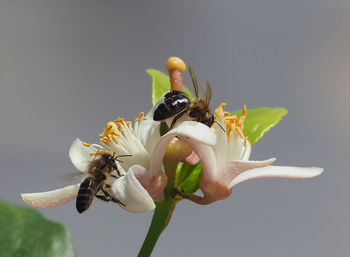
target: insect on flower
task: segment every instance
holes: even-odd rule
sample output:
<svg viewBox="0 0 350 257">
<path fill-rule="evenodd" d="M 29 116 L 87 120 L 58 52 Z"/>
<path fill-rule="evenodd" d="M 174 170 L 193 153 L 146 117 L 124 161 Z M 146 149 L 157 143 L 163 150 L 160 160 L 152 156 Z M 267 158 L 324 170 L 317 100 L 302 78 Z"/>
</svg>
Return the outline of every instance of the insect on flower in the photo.
<svg viewBox="0 0 350 257">
<path fill-rule="evenodd" d="M 177 120 L 181 118 L 184 114 L 188 114 L 190 120 L 201 122 L 209 127 L 214 123 L 214 117 L 210 109 L 209 104 L 211 99 L 212 91 L 210 85 L 208 81 L 206 83 L 206 90 L 204 96 L 199 96 L 199 89 L 197 80 L 196 75 L 191 65 L 188 66 L 194 89 L 196 98 L 191 101 L 186 93 L 175 89 L 172 90 L 164 96 L 164 102 L 160 103 L 156 109 L 155 109 L 153 118 L 155 121 L 159 121 L 167 119 L 175 115 L 171 123 L 170 128 L 171 130 L 173 128 Z M 182 74 L 185 71 L 186 67 L 182 60 L 180 60 L 169 58 L 167 64 L 167 68 L 170 74 L 173 68 L 181 71 Z"/>
<path fill-rule="evenodd" d="M 79 213 L 83 212 L 89 208 L 95 196 L 99 199 L 107 202 L 111 201 L 120 204 L 124 206 L 122 202 L 117 199 L 113 197 L 107 192 L 107 188 L 112 187 L 106 183 L 110 176 L 111 176 L 117 179 L 117 177 L 111 173 L 116 170 L 120 178 L 121 175 L 117 166 L 116 163 L 119 157 L 130 156 L 132 155 L 121 155 L 114 157 L 115 153 L 111 154 L 110 152 L 102 150 L 98 150 L 95 154 L 91 153 L 97 157 L 89 163 L 88 167 L 88 171 L 89 175 L 83 181 L 80 186 L 76 200 L 76 208 Z M 103 194 L 99 194 L 100 191 Z"/>
</svg>

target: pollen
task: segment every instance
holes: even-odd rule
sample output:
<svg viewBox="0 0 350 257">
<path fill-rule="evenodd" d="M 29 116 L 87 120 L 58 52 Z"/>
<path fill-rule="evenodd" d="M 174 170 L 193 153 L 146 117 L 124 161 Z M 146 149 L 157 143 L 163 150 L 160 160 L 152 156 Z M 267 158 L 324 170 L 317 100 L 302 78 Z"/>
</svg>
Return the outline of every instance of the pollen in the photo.
<svg viewBox="0 0 350 257">
<path fill-rule="evenodd" d="M 238 119 L 237 115 L 231 115 L 227 112 L 223 111 L 224 104 L 222 104 L 216 109 L 215 114 L 215 116 L 221 118 L 224 116 L 223 119 L 226 126 L 226 130 L 227 140 L 230 141 L 233 132 L 239 133 L 238 134 L 244 142 L 244 146 L 246 146 L 247 142 L 247 138 L 245 137 L 243 132 L 242 130 L 244 122 L 246 119 L 247 110 L 245 104 L 243 107 L 241 116 Z"/>
<path fill-rule="evenodd" d="M 244 139 L 245 139 L 244 135 L 242 131 L 239 127 L 235 127 L 235 131 L 237 131 L 241 138 Z"/>
<path fill-rule="evenodd" d="M 99 150 L 94 153 L 91 153 L 88 155 L 93 156 L 99 156 L 103 154 L 105 152 L 103 150 Z"/>
<path fill-rule="evenodd" d="M 135 122 L 137 122 L 141 120 L 143 120 L 144 116 L 144 112 L 140 112 L 140 113 L 135 120 Z"/>
<path fill-rule="evenodd" d="M 83 145 L 87 147 L 90 147 L 92 145 L 90 143 L 82 142 Z"/>
<path fill-rule="evenodd" d="M 100 136 L 100 143 L 102 143 L 108 146 L 111 141 L 113 140 L 113 142 L 117 144 L 118 143 L 116 139 L 119 135 L 116 130 L 117 125 L 113 122 L 111 121 L 107 123 L 106 127 L 99 136 Z"/>
<path fill-rule="evenodd" d="M 242 112 L 242 114 L 238 121 L 238 126 L 242 126 L 244 122 L 246 119 L 247 112 L 246 105 L 243 105 Z"/>
<path fill-rule="evenodd" d="M 224 116 L 224 113 L 223 109 L 226 105 L 226 103 L 223 103 L 215 110 L 214 115 L 217 120 L 222 120 Z"/>
</svg>

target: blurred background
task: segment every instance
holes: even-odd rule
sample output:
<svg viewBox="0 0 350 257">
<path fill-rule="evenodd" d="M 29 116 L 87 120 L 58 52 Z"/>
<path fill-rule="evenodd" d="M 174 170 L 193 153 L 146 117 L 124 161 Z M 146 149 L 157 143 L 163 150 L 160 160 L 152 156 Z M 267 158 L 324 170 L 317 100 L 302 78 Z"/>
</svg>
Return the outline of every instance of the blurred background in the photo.
<svg viewBox="0 0 350 257">
<path fill-rule="evenodd" d="M 25 206 L 19 193 L 51 190 L 68 184 L 57 179 L 58 175 L 75 171 L 67 155 L 70 144 L 77 137 L 89 142 L 97 142 L 99 133 L 109 121 L 121 116 L 132 121 L 140 111 L 147 111 L 151 106 L 151 78 L 144 72 L 148 67 L 164 70 L 168 56 L 180 56 L 194 67 L 201 84 L 209 80 L 213 88 L 212 108 L 227 101 L 227 110 L 240 109 L 244 103 L 249 108 L 264 106 L 282 106 L 289 110 L 289 114 L 253 148 L 251 159 L 260 160 L 277 156 L 276 165 L 317 166 L 326 169 L 321 176 L 306 180 L 264 179 L 248 181 L 238 185 L 228 199 L 206 206 L 199 206 L 185 200 L 177 206 L 171 222 L 159 240 L 152 256 L 294 257 L 298 256 L 347 257 L 350 252 L 350 174 L 347 162 L 349 157 L 350 83 L 350 2 L 346 0 L 303 0 L 149 1 L 61 1 L 35 0 L 19 1 L 1 0 L 0 5 L 0 197 L 10 202 Z M 153 212 L 138 214 L 127 213 L 118 207 L 95 200 L 89 210 L 80 216 L 76 210 L 74 201 L 55 209 L 40 210 L 50 219 L 63 223 L 72 233 L 78 256 L 136 256 L 146 234 Z M 185 84 L 190 85 L 190 79 L 186 72 Z"/>
</svg>

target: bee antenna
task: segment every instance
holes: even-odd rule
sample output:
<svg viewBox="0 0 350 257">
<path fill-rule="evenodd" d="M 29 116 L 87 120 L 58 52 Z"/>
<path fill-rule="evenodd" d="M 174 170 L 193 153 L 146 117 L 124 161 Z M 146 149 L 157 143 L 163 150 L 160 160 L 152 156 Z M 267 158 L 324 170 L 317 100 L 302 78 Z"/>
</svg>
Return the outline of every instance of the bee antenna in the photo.
<svg viewBox="0 0 350 257">
<path fill-rule="evenodd" d="M 119 155 L 114 158 L 116 159 L 120 157 L 129 157 L 133 156 L 129 154 L 127 155 Z"/>
<path fill-rule="evenodd" d="M 216 119 L 215 121 L 216 125 L 217 123 L 219 127 L 226 133 L 226 131 Z"/>
<path fill-rule="evenodd" d="M 113 158 L 115 159 L 115 160 L 119 162 L 123 163 L 123 161 L 117 159 L 120 157 L 130 157 L 133 155 L 119 155 Z"/>
</svg>

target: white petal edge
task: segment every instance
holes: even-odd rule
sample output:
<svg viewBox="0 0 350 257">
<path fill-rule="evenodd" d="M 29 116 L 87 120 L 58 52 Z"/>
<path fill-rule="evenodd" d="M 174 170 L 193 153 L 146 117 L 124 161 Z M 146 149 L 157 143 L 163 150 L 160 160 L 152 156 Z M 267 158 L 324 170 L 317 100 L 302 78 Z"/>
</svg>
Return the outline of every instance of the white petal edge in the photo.
<svg viewBox="0 0 350 257">
<path fill-rule="evenodd" d="M 198 145 L 209 147 L 216 144 L 216 136 L 214 132 L 210 128 L 203 124 L 198 122 L 192 121 L 186 121 L 181 123 L 173 129 L 161 137 L 154 150 L 151 156 L 152 156 L 150 164 L 150 175 L 152 176 L 158 173 L 161 169 L 162 165 L 162 161 L 166 150 L 172 138 L 176 136 L 190 145 L 196 152 L 200 157 L 200 153 L 201 152 L 197 151 Z"/>
<path fill-rule="evenodd" d="M 125 206 L 120 206 L 128 211 L 137 213 L 151 210 L 155 208 L 155 205 L 152 198 L 148 193 L 143 187 L 134 175 L 134 171 L 142 169 L 144 170 L 144 168 L 138 165 L 133 165 L 126 174 L 126 175 L 121 177 L 115 181 L 112 185 L 111 191 L 111 195 L 115 198 L 121 201 Z"/>
<path fill-rule="evenodd" d="M 176 135 L 188 137 L 196 141 L 209 145 L 214 146 L 216 143 L 216 134 L 207 126 L 199 122 L 193 121 L 185 121 L 181 123 L 180 123 L 173 129 L 166 134 L 169 135 L 176 134 Z"/>
<path fill-rule="evenodd" d="M 98 150 L 96 148 L 92 146 L 88 147 L 83 145 L 83 142 L 79 139 L 77 138 L 72 144 L 69 151 L 69 156 L 71 160 L 71 161 L 76 168 L 77 169 L 82 172 L 87 172 L 89 163 L 95 158 L 91 156 L 90 157 L 90 153 L 94 153 Z"/>
<path fill-rule="evenodd" d="M 232 187 L 242 182 L 250 179 L 261 178 L 275 177 L 286 178 L 309 178 L 320 175 L 323 171 L 323 169 L 318 167 L 303 167 L 283 166 L 268 166 L 266 167 L 250 169 L 236 177 L 231 185 Z"/>
<path fill-rule="evenodd" d="M 66 186 L 66 187 L 50 191 L 45 192 L 31 193 L 27 193 L 21 194 L 23 200 L 27 203 L 33 206 L 41 208 L 53 208 L 64 204 L 70 201 L 76 197 L 77 196 L 80 184 L 76 184 L 74 185 Z"/>
</svg>

